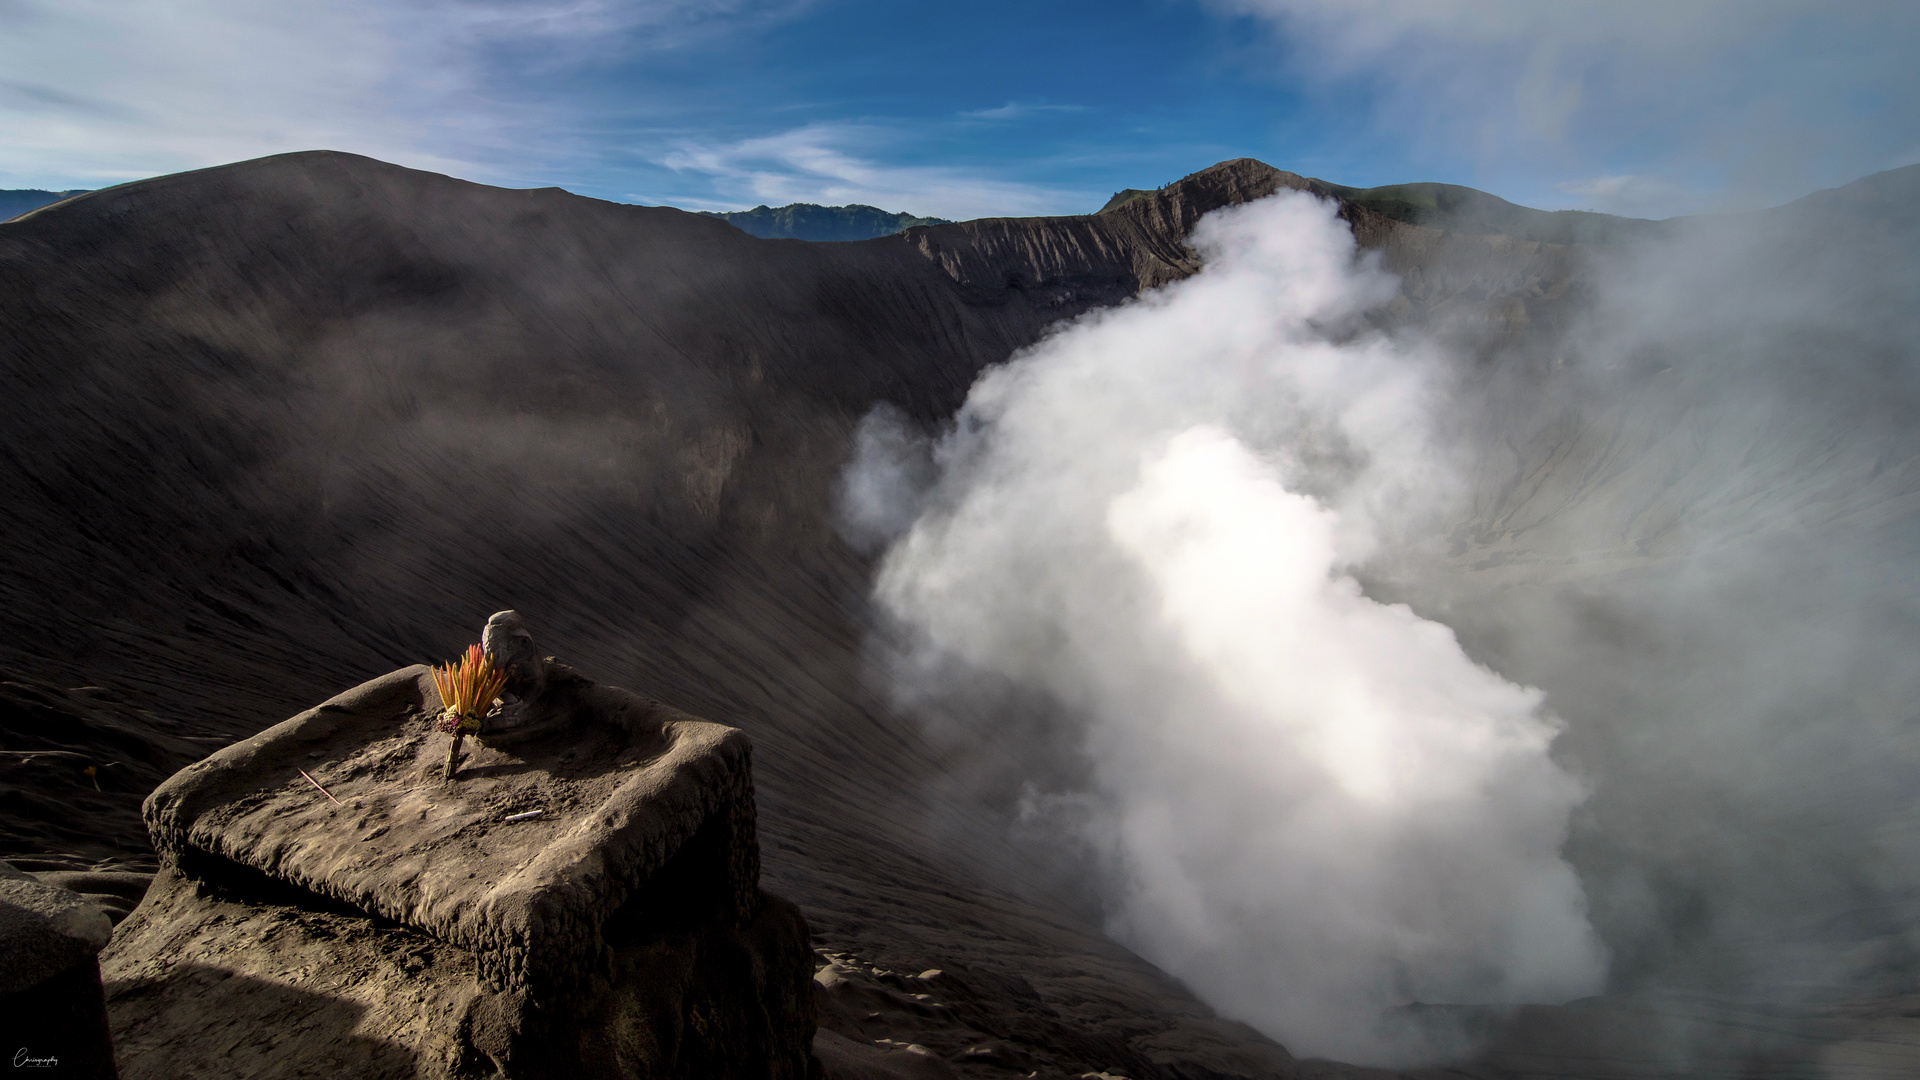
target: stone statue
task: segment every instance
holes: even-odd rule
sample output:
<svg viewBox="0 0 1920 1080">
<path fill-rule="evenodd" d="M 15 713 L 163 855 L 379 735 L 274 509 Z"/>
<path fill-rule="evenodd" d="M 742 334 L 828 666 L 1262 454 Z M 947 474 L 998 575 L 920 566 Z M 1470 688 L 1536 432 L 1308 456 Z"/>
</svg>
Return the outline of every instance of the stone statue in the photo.
<svg viewBox="0 0 1920 1080">
<path fill-rule="evenodd" d="M 507 680 L 498 704 L 487 715 L 476 739 L 484 745 L 496 747 L 512 745 L 557 732 L 573 724 L 575 710 L 571 695 L 565 691 L 580 678 L 575 672 L 551 658 L 542 658 L 522 617 L 514 609 L 493 613 L 483 629 L 481 647 L 496 667 L 506 672 Z"/>
<path fill-rule="evenodd" d="M 546 667 L 521 616 L 515 610 L 504 610 L 491 615 L 483 630 L 481 641 L 482 649 L 493 661 L 495 667 L 507 672 L 506 690 L 521 700 L 530 700 L 538 697 L 546 682 Z"/>
</svg>

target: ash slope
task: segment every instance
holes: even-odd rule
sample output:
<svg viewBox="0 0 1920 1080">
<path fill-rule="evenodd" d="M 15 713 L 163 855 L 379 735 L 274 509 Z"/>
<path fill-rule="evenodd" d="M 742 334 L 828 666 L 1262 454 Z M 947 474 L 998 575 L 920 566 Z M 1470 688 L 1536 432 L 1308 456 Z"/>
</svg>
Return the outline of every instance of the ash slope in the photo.
<svg viewBox="0 0 1920 1080">
<path fill-rule="evenodd" d="M 758 240 L 701 215 L 597 202 L 555 190 L 503 191 L 335 153 L 275 157 L 88 194 L 0 226 L 0 360 L 11 392 L 0 403 L 9 526 L 0 537 L 0 660 L 38 706 L 86 722 L 95 706 L 49 688 L 91 683 L 121 696 L 116 725 L 144 711 L 180 724 L 145 734 L 154 762 L 198 738 L 250 732 L 385 670 L 455 653 L 489 611 L 513 606 L 535 620 L 543 646 L 595 676 L 748 730 L 755 739 L 768 887 L 800 901 L 843 974 L 851 1035 L 872 1011 L 891 1022 L 912 1013 L 912 973 L 943 968 L 970 1030 L 1012 1042 L 1010 1061 L 1041 1047 L 1055 1068 L 1145 1075 L 1285 1074 L 1285 1053 L 1241 1026 L 1220 1022 L 1180 987 L 1106 939 L 1079 897 L 993 843 L 998 819 L 947 784 L 950 760 L 890 711 L 862 668 L 869 561 L 835 535 L 828 511 L 860 417 L 882 400 L 929 426 L 952 414 L 978 373 L 1066 318 L 1197 270 L 1181 239 L 1205 211 L 1291 186 L 1338 198 L 1340 190 L 1247 160 L 1225 163 L 1095 216 L 972 221 L 833 246 Z M 1489 354 L 1559 335 L 1586 302 L 1572 247 L 1410 225 L 1349 200 L 1342 214 L 1404 280 L 1392 315 Z M 73 867 L 152 858 L 55 828 L 45 808 L 80 781 L 44 758 L 9 769 L 6 792 L 41 793 L 40 809 L 8 820 L 2 854 Z"/>
<path fill-rule="evenodd" d="M 1228 163 L 1115 216 L 967 222 L 848 245 L 761 241 L 700 215 L 596 202 L 555 190 L 501 191 L 342 154 L 309 152 L 132 184 L 51 206 L 0 227 L 0 359 L 11 391 L 0 406 L 8 526 L 0 588 L 0 657 L 24 682 L 102 685 L 196 737 L 252 732 L 372 675 L 457 651 L 489 611 L 514 606 L 537 623 L 543 646 L 598 677 L 747 729 L 756 741 L 768 886 L 801 902 L 827 948 L 890 969 L 971 972 L 970 986 L 1026 980 L 1050 1011 L 996 991 L 977 1024 L 1046 1044 L 1056 1067 L 1155 1075 L 1158 1061 L 1244 1073 L 1232 1060 L 1284 1065 L 1285 1053 L 1241 1026 L 1222 1023 L 1176 984 L 1100 935 L 1095 920 L 995 849 L 973 806 L 939 799 L 942 760 L 875 695 L 860 665 L 868 563 L 832 532 L 828 508 L 859 417 L 883 399 L 928 424 L 953 412 L 978 371 L 1038 337 L 1047 324 L 1193 270 L 1180 237 L 1206 209 L 1307 182 L 1253 162 Z M 103 859 L 42 819 L 9 825 L 6 853 L 77 868 Z M 7 781 L 19 791 L 77 782 L 42 762 Z"/>
</svg>

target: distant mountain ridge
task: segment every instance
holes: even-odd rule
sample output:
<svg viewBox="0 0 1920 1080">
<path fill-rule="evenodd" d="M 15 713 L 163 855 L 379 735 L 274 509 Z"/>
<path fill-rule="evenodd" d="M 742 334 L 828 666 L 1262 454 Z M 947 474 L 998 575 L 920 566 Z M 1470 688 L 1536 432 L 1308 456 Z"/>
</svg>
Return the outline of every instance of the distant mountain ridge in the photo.
<svg viewBox="0 0 1920 1080">
<path fill-rule="evenodd" d="M 1610 243 L 1667 236 L 1671 231 L 1668 222 L 1631 218 L 1584 210 L 1547 211 L 1521 206 L 1477 189 L 1451 184 L 1424 182 L 1359 189 L 1329 184 L 1337 194 L 1397 221 L 1445 229 L 1452 232 L 1507 236 L 1546 243 Z"/>
<path fill-rule="evenodd" d="M 917 216 L 903 212 L 891 212 L 863 204 L 830 207 L 816 204 L 795 203 L 776 208 L 762 205 L 746 211 L 724 212 L 701 211 L 702 215 L 719 218 L 758 238 L 789 238 L 813 241 L 858 241 L 893 235 L 915 226 L 951 224 L 947 219 Z"/>
<path fill-rule="evenodd" d="M 87 193 L 88 189 L 76 189 L 64 191 L 51 191 L 36 189 L 0 189 L 0 221 L 4 221 L 41 207 L 74 196 Z"/>
<path fill-rule="evenodd" d="M 1496 235 L 1546 243 L 1616 243 L 1671 235 L 1671 222 L 1623 217 L 1583 210 L 1544 211 L 1515 204 L 1492 194 L 1464 186 L 1431 182 L 1420 182 L 1361 189 L 1313 179 L 1310 190 L 1364 207 L 1391 220 L 1466 235 Z M 1115 193 L 1098 213 L 1105 214 L 1152 195 L 1157 191 L 1129 188 Z"/>
</svg>

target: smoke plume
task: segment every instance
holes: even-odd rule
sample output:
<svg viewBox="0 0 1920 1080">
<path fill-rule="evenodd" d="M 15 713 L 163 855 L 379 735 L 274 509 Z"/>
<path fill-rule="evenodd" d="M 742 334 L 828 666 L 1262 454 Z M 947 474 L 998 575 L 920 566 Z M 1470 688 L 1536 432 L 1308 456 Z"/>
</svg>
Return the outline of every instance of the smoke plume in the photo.
<svg viewBox="0 0 1920 1080">
<path fill-rule="evenodd" d="M 852 472 L 919 477 L 894 487 L 894 538 L 876 585 L 901 700 L 953 746 L 971 739 L 982 790 L 1017 804 L 1027 832 L 1072 836 L 1118 935 L 1216 1004 L 1307 1053 L 1386 1063 L 1462 1052 L 1400 1003 L 1549 1002 L 1588 992 L 1701 995 L 1775 1011 L 1920 988 L 1920 713 L 1920 423 L 1920 242 L 1911 217 L 1920 170 L 1909 167 L 1760 214 L 1673 221 L 1665 239 L 1577 253 L 1573 277 L 1490 319 L 1434 317 L 1431 337 L 1377 330 L 1396 284 L 1361 255 L 1327 208 L 1293 193 L 1208 217 L 1194 238 L 1208 265 L 1196 278 L 1075 323 L 981 379 L 948 434 L 930 443 L 868 441 Z"/>
<path fill-rule="evenodd" d="M 1911 929 L 1920 899 L 1911 867 L 1920 855 L 1920 746 L 1912 653 L 1920 638 L 1920 426 L 1920 261 L 1910 206 L 1920 171 L 1909 167 L 1760 214 L 1677 222 L 1670 240 L 1596 253 L 1583 274 L 1593 297 L 1565 333 L 1509 350 L 1477 371 L 1445 410 L 1470 481 L 1444 553 L 1403 546 L 1368 567 L 1370 585 L 1454 626 L 1473 654 L 1509 676 L 1541 687 L 1568 729 L 1555 750 L 1594 784 L 1567 846 L 1612 957 L 1611 986 L 1619 991 L 1677 989 L 1789 1005 L 1861 993 L 1909 993 L 1920 971 Z"/>
<path fill-rule="evenodd" d="M 1113 932 L 1228 1013 L 1263 1027 L 1297 1052 L 1383 1062 L 1437 1052 L 1387 1023 L 1388 1010 L 1412 1001 L 1559 1002 L 1598 989 L 1606 966 L 1577 878 L 1559 853 L 1585 786 L 1548 755 L 1558 727 L 1537 692 L 1472 661 L 1446 626 L 1366 595 L 1351 571 L 1381 551 L 1402 549 L 1456 512 L 1465 493 L 1434 419 L 1456 376 L 1434 348 L 1372 330 L 1364 316 L 1396 295 L 1394 279 L 1361 253 L 1328 204 L 1289 193 L 1210 216 L 1192 238 L 1208 264 L 1195 278 L 1074 323 L 982 378 L 933 455 L 938 476 L 912 496 L 920 511 L 884 556 L 876 596 L 907 642 L 896 668 L 907 699 L 965 696 L 968 686 L 1007 687 L 1045 698 L 1084 766 L 1071 791 L 1028 786 L 1027 815 L 1070 831 L 1100 869 Z M 880 448 L 890 429 L 873 421 L 845 488 L 854 504 L 902 472 Z M 1022 737 L 1008 727 L 974 732 L 981 739 Z"/>
</svg>

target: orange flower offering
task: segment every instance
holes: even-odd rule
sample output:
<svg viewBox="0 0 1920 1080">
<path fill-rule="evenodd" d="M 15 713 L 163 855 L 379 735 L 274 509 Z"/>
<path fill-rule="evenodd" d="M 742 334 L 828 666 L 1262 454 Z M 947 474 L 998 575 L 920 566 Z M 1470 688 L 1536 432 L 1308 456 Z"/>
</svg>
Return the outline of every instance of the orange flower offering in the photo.
<svg viewBox="0 0 1920 1080">
<path fill-rule="evenodd" d="M 507 676 L 505 671 L 495 667 L 491 658 L 476 644 L 470 646 L 458 665 L 451 663 L 433 669 L 434 683 L 446 712 L 439 724 L 442 730 L 459 734 L 479 731 L 481 718 L 504 687 Z"/>
</svg>

